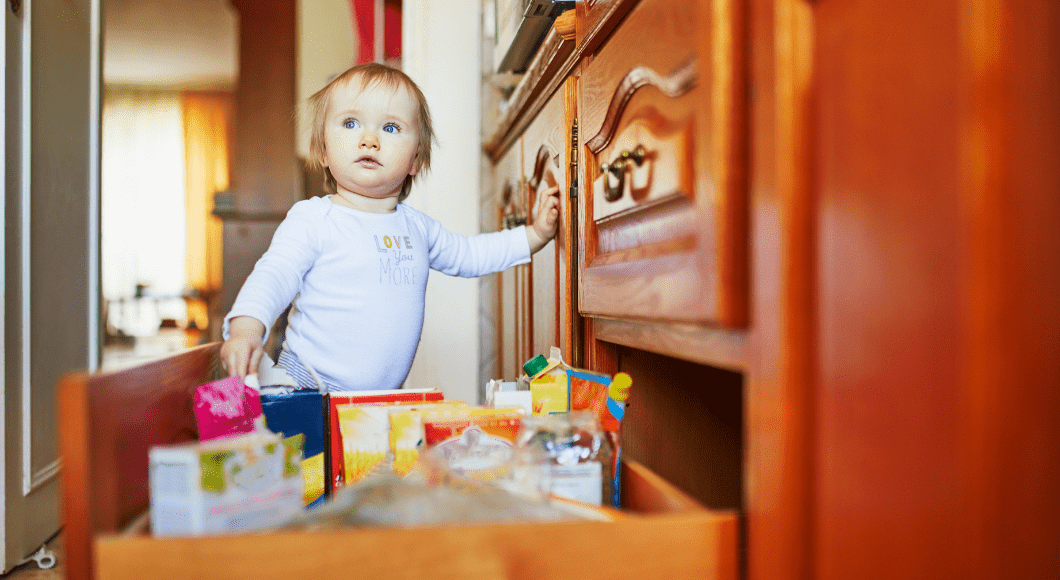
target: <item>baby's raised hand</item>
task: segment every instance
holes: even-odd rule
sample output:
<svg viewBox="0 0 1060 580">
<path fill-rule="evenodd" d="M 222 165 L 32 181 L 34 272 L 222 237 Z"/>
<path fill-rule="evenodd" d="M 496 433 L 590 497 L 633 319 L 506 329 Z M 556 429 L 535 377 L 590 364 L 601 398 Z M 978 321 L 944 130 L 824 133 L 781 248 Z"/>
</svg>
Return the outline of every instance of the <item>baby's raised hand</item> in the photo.
<svg viewBox="0 0 1060 580">
<path fill-rule="evenodd" d="M 543 248 L 557 233 L 559 217 L 559 186 L 554 186 L 543 191 L 538 194 L 536 208 L 532 213 L 533 221 L 526 229 L 527 237 L 532 255 Z"/>
</svg>

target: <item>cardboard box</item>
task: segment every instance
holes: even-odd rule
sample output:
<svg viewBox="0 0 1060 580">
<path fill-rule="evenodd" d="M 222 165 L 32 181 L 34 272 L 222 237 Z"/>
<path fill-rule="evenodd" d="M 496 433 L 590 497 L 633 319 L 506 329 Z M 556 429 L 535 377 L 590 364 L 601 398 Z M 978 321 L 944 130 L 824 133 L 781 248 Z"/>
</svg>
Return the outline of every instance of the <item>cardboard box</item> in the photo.
<svg viewBox="0 0 1060 580">
<path fill-rule="evenodd" d="M 336 490 L 345 484 L 343 457 L 343 447 L 337 406 L 349 404 L 436 402 L 443 400 L 444 394 L 436 389 L 401 389 L 392 390 L 330 392 L 325 395 L 326 418 L 324 424 L 324 435 L 328 451 L 325 455 L 325 472 L 328 476 L 326 483 L 325 493 L 329 496 Z"/>
<path fill-rule="evenodd" d="M 263 387 L 260 396 L 262 409 L 264 413 L 267 427 L 272 431 L 282 433 L 286 436 L 304 434 L 304 457 L 301 467 L 304 483 L 304 506 L 315 507 L 323 504 L 325 500 L 324 410 L 323 395 L 319 390 L 285 387 Z"/>
<path fill-rule="evenodd" d="M 272 432 L 257 431 L 252 433 L 200 442 L 152 447 L 149 452 L 150 517 L 153 534 L 157 536 L 198 535 L 241 533 L 273 527 L 284 523 L 302 509 L 303 483 L 300 468 L 304 435 L 283 438 Z"/>
</svg>

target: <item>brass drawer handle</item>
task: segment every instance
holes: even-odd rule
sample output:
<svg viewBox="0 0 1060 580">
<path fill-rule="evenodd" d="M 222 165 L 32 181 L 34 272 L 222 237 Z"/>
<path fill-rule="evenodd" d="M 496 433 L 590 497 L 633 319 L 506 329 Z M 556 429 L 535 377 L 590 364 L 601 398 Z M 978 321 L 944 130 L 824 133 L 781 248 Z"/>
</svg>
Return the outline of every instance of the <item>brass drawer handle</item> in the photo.
<svg viewBox="0 0 1060 580">
<path fill-rule="evenodd" d="M 632 152 L 627 150 L 620 153 L 617 160 L 609 164 L 605 163 L 600 165 L 600 170 L 603 175 L 605 180 L 604 197 L 607 202 L 615 202 L 621 198 L 624 190 L 624 183 L 626 171 L 631 161 L 638 167 L 642 165 L 647 155 L 646 151 L 642 145 L 638 145 Z M 608 173 L 614 175 L 617 180 L 617 185 L 612 185 Z"/>
<path fill-rule="evenodd" d="M 642 165 L 647 156 L 646 152 L 643 145 L 638 145 L 633 152 L 627 151 L 621 152 L 620 156 L 622 160 L 632 160 L 638 167 Z"/>
<path fill-rule="evenodd" d="M 626 161 L 619 159 L 610 164 L 605 163 L 600 165 L 600 169 L 605 183 L 604 192 L 605 201 L 612 202 L 619 200 L 622 196 L 624 185 L 624 180 L 626 165 Z M 617 184 L 612 185 L 611 180 L 607 173 L 613 174 L 617 180 Z"/>
</svg>

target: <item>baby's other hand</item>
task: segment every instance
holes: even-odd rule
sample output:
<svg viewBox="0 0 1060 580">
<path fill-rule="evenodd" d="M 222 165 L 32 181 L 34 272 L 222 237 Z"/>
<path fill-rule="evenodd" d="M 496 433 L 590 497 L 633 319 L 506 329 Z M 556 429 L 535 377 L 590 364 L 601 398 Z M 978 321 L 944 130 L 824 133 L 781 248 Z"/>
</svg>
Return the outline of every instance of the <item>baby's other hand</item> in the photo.
<svg viewBox="0 0 1060 580">
<path fill-rule="evenodd" d="M 554 186 L 538 193 L 537 206 L 533 213 L 534 217 L 533 222 L 527 229 L 527 237 L 530 244 L 531 253 L 535 253 L 541 249 L 556 236 L 559 219 L 559 186 Z"/>
</svg>

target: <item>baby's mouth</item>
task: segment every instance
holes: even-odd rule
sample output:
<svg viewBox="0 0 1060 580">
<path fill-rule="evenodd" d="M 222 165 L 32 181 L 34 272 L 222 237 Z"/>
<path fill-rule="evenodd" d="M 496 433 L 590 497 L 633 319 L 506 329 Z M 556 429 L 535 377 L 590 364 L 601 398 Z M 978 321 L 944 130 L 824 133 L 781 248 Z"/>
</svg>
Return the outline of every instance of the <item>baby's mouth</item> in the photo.
<svg viewBox="0 0 1060 580">
<path fill-rule="evenodd" d="M 371 156 L 366 155 L 359 158 L 354 162 L 362 165 L 377 166 L 381 166 L 381 163 L 375 158 Z"/>
</svg>

